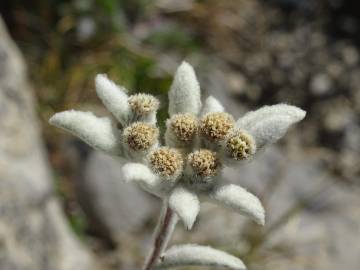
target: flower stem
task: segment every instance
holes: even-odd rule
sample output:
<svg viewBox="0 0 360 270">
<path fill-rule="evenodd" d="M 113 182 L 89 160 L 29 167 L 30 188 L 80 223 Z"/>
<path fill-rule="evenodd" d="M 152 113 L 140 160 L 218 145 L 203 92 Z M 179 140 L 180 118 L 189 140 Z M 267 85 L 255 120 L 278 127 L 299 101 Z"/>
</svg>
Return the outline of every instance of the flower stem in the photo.
<svg viewBox="0 0 360 270">
<path fill-rule="evenodd" d="M 164 200 L 163 205 L 162 212 L 159 218 L 158 223 L 154 231 L 154 240 L 152 249 L 144 265 L 143 270 L 153 270 L 158 262 L 161 255 L 165 249 L 171 237 L 178 219 L 177 215 L 169 208 L 166 200 Z"/>
</svg>

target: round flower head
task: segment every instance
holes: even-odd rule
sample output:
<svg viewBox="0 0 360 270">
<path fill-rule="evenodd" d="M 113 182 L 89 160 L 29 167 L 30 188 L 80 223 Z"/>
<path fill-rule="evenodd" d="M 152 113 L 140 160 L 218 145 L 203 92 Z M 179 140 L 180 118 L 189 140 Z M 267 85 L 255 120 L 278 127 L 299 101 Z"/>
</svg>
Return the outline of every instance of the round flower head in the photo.
<svg viewBox="0 0 360 270">
<path fill-rule="evenodd" d="M 216 176 L 221 166 L 221 165 L 217 157 L 216 153 L 206 149 L 203 149 L 199 150 L 189 154 L 187 158 L 187 162 L 196 176 L 205 177 L 209 177 Z"/>
<path fill-rule="evenodd" d="M 169 127 L 175 136 L 177 140 L 178 140 L 185 143 L 189 142 L 193 140 L 197 133 L 198 127 L 198 123 L 196 117 L 191 114 L 177 114 L 172 117 L 169 122 Z"/>
<path fill-rule="evenodd" d="M 181 153 L 177 150 L 173 148 L 165 147 L 160 147 L 150 153 L 148 157 L 149 163 L 152 170 L 159 175 L 166 178 L 175 178 L 179 176 L 182 171 L 183 167 L 183 159 Z"/>
<path fill-rule="evenodd" d="M 159 130 L 156 127 L 146 123 L 140 122 L 136 122 L 131 125 L 125 129 L 123 134 L 125 143 L 129 146 L 130 149 L 137 151 L 142 151 L 147 150 L 157 142 L 159 134 Z"/>
<path fill-rule="evenodd" d="M 218 141 L 223 140 L 229 131 L 229 130 L 233 128 L 234 124 L 234 120 L 232 116 L 227 113 L 223 112 L 216 112 L 214 113 L 210 113 L 204 116 L 201 120 L 200 125 L 200 129 L 201 133 L 204 137 L 210 141 Z"/>
<path fill-rule="evenodd" d="M 129 97 L 128 101 L 132 111 L 139 115 L 147 115 L 157 110 L 159 106 L 159 101 L 154 96 L 147 94 L 136 94 Z"/>
<path fill-rule="evenodd" d="M 253 154 L 255 154 L 256 148 L 256 146 L 254 138 L 249 134 L 245 131 L 241 130 L 237 130 L 228 136 L 225 146 L 227 152 L 233 159 L 238 160 L 245 160 L 250 159 Z"/>
</svg>

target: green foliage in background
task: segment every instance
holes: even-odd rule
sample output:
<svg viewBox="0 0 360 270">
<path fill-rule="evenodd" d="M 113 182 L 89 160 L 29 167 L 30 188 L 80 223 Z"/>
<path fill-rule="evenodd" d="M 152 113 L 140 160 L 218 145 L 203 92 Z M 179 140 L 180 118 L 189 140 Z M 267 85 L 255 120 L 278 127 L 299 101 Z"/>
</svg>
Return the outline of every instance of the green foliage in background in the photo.
<svg viewBox="0 0 360 270">
<path fill-rule="evenodd" d="M 172 52 L 178 59 L 197 51 L 199 46 L 193 34 L 173 20 L 168 20 L 161 10 L 155 6 L 154 1 L 146 0 L 45 0 L 24 1 L 17 0 L 6 2 L 5 7 L 9 10 L 4 15 L 15 39 L 21 48 L 28 63 L 29 72 L 38 101 L 38 111 L 43 127 L 47 127 L 49 118 L 55 112 L 72 108 L 87 110 L 88 107 L 97 107 L 102 114 L 100 103 L 95 94 L 94 85 L 94 78 L 97 73 L 106 73 L 113 80 L 133 92 L 148 92 L 160 98 L 162 105 L 158 114 L 159 122 L 163 123 L 167 116 L 167 94 L 172 78 L 172 71 L 160 66 L 158 57 Z M 88 225 L 84 216 L 76 205 L 72 192 L 71 176 L 58 174 L 63 170 L 58 168 L 66 163 L 61 143 L 66 135 L 53 129 L 43 128 L 44 135 L 55 171 L 56 179 L 56 189 L 64 204 L 71 226 L 79 236 L 85 236 Z"/>
<path fill-rule="evenodd" d="M 93 78 L 96 73 L 107 73 L 111 79 L 133 91 L 149 92 L 155 95 L 165 95 L 170 85 L 170 75 L 167 70 L 158 69 L 158 54 L 171 50 L 184 55 L 197 50 L 197 43 L 191 34 L 175 23 L 163 23 L 161 11 L 155 8 L 153 1 L 143 0 L 130 1 L 104 0 L 43 1 L 38 0 L 31 4 L 23 1 L 15 1 L 11 4 L 9 18 L 10 16 L 16 38 L 25 53 L 30 66 L 30 73 L 36 87 L 36 92 L 40 106 L 40 115 L 45 123 L 50 115 L 57 111 L 73 107 L 80 103 L 98 104 L 94 92 Z M 143 31 L 143 35 L 137 35 L 136 31 Z M 164 111 L 158 115 L 164 117 Z"/>
</svg>

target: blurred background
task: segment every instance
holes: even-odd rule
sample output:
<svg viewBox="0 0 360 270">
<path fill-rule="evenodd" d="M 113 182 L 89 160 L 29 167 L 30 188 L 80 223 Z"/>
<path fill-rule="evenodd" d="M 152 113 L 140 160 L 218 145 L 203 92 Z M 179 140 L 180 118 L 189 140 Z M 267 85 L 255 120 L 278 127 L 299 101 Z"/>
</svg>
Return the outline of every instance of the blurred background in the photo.
<svg viewBox="0 0 360 270">
<path fill-rule="evenodd" d="M 133 92 L 148 92 L 158 97 L 163 102 L 158 117 L 161 123 L 167 118 L 167 93 L 177 66 L 185 59 L 195 67 L 204 94 L 217 96 L 229 111 L 238 117 L 248 110 L 267 104 L 290 103 L 308 111 L 305 120 L 292 128 L 284 139 L 268 149 L 254 161 L 236 170 L 226 170 L 225 179 L 240 184 L 261 197 L 267 211 L 267 226 L 259 227 L 240 216 L 205 203 L 193 231 L 187 233 L 181 226 L 177 227 L 173 242 L 208 244 L 243 258 L 249 269 L 360 269 L 360 98 L 360 11 L 356 1 L 334 0 L 181 0 L 30 0 L 1 0 L 0 13 L 3 21 L 0 25 L 0 270 L 139 269 L 148 249 L 160 206 L 158 200 L 129 184 L 122 184 L 119 164 L 110 157 L 93 151 L 82 142 L 48 124 L 49 117 L 56 112 L 72 108 L 93 111 L 100 115 L 107 113 L 96 96 L 94 89 L 94 76 L 98 73 L 107 73 L 111 79 Z"/>
</svg>

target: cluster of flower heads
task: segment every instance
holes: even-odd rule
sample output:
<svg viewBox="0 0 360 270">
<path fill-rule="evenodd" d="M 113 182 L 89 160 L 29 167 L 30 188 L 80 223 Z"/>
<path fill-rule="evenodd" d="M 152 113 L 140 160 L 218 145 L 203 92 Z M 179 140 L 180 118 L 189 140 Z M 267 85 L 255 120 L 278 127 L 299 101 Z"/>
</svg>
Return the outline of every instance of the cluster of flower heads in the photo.
<svg viewBox="0 0 360 270">
<path fill-rule="evenodd" d="M 258 150 L 280 139 L 291 125 L 305 118 L 305 112 L 297 107 L 284 104 L 263 107 L 258 110 L 249 112 L 236 121 L 213 96 L 208 97 L 202 106 L 199 84 L 193 69 L 188 63 L 183 62 L 177 70 L 169 94 L 169 118 L 166 123 L 166 129 L 163 145 L 159 137 L 159 130 L 156 125 L 156 113 L 159 107 L 159 101 L 153 96 L 146 94 L 127 95 L 126 90 L 112 82 L 104 75 L 97 75 L 95 81 L 97 94 L 107 108 L 115 116 L 116 121 L 106 117 L 100 118 L 88 112 L 68 111 L 57 113 L 50 119 L 50 123 L 69 131 L 97 149 L 122 158 L 123 165 L 123 175 L 126 181 L 135 181 L 144 189 L 164 199 L 177 214 L 188 229 L 192 227 L 199 211 L 199 195 L 205 195 L 212 202 L 232 209 L 253 219 L 260 224 L 264 224 L 264 210 L 258 198 L 241 187 L 236 185 L 222 183 L 221 174 L 224 166 L 236 166 L 245 161 L 251 160 Z"/>
</svg>

